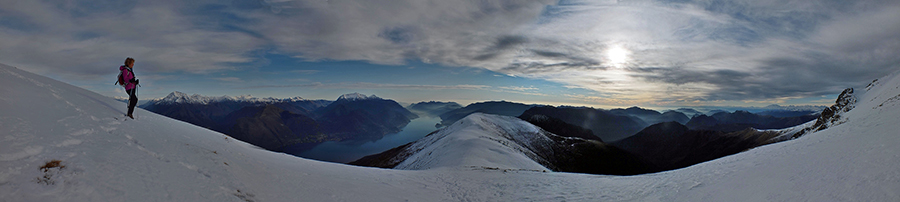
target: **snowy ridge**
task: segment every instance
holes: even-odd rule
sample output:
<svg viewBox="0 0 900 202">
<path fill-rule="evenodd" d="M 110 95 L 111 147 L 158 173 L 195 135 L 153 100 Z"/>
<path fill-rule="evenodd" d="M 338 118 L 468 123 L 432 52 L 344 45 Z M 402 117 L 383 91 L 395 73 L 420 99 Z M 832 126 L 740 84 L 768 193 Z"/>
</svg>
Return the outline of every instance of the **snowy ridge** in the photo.
<svg viewBox="0 0 900 202">
<path fill-rule="evenodd" d="M 856 107 L 842 114 L 842 123 L 792 140 L 765 146 L 689 167 L 661 173 L 624 177 L 514 170 L 502 170 L 456 167 L 469 164 L 417 164 L 428 167 L 445 169 L 411 170 L 375 169 L 314 161 L 266 151 L 214 132 L 139 109 L 135 112 L 137 120 L 122 120 L 124 105 L 111 98 L 45 77 L 0 64 L 0 171 L 0 200 L 7 201 L 295 201 L 299 199 L 307 201 L 900 201 L 900 139 L 900 78 L 895 74 L 881 79 L 867 90 L 856 91 Z M 455 128 L 476 133 L 453 135 L 472 137 L 449 142 L 450 133 L 422 149 L 442 145 L 452 149 L 466 148 L 455 143 L 472 142 L 473 151 L 482 151 L 473 145 L 492 145 L 478 139 L 502 136 L 498 134 L 480 135 L 502 131 L 534 132 L 528 126 L 515 124 L 515 118 L 477 115 L 468 124 L 462 123 Z M 495 151 L 474 152 L 455 154 L 433 154 L 433 159 L 456 156 L 460 159 L 478 159 L 472 156 L 491 152 L 508 162 L 492 161 L 478 165 L 486 167 L 493 165 L 528 168 L 517 164 L 536 166 L 514 149 L 501 147 Z M 448 152 L 434 147 L 432 153 Z M 59 160 L 59 165 L 51 164 L 52 160 Z"/>
<path fill-rule="evenodd" d="M 416 152 L 397 165 L 395 169 L 421 170 L 448 167 L 483 167 L 505 169 L 536 170 L 549 170 L 536 161 L 542 161 L 530 146 L 551 144 L 552 140 L 541 134 L 546 132 L 529 123 L 514 117 L 478 113 L 474 113 L 462 119 L 447 127 L 413 143 L 407 150 Z"/>
<path fill-rule="evenodd" d="M 368 96 L 358 93 L 349 93 L 351 94 L 346 94 L 342 95 L 337 99 L 338 101 L 342 100 L 351 101 L 367 100 L 371 100 L 382 99 L 374 95 Z"/>
<path fill-rule="evenodd" d="M 243 95 L 235 97 L 227 96 L 227 95 L 218 97 L 210 96 L 205 96 L 197 94 L 189 95 L 178 91 L 174 91 L 165 97 L 151 100 L 151 102 L 158 104 L 206 104 L 218 102 L 227 102 L 225 101 L 238 102 L 263 103 L 292 102 L 303 101 L 304 99 L 300 97 L 284 98 L 274 98 L 270 97 L 266 98 L 259 98 L 248 95 Z"/>
</svg>

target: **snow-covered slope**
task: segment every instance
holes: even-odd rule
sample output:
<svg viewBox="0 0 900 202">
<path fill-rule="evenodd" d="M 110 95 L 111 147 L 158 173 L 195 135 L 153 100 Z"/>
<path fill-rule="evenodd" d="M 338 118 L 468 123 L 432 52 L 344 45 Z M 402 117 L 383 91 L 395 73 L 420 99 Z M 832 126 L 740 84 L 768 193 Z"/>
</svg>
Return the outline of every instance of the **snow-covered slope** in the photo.
<svg viewBox="0 0 900 202">
<path fill-rule="evenodd" d="M 398 175 L 396 171 L 372 169 L 308 160 L 263 150 L 212 131 L 148 112 L 142 109 L 136 109 L 137 120 L 124 120 L 123 116 L 126 105 L 113 99 L 73 86 L 4 65 L 0 65 L 0 201 L 267 201 L 367 201 L 372 198 L 382 201 L 426 201 L 435 199 L 432 195 L 415 193 L 439 193 L 439 186 L 421 187 L 422 177 Z M 60 160 L 63 168 L 55 167 L 44 170 L 40 169 L 52 160 Z"/>
<path fill-rule="evenodd" d="M 654 174 L 624 177 L 483 168 L 434 164 L 442 169 L 416 170 L 393 170 L 366 168 L 308 160 L 266 151 L 211 131 L 137 109 L 138 120 L 121 120 L 125 104 L 96 93 L 0 64 L 0 201 L 896 201 L 900 200 L 900 136 L 900 77 L 893 75 L 883 78 L 868 90 L 858 90 L 856 107 L 842 115 L 844 123 L 788 141 L 768 145 L 738 154 L 677 170 Z M 432 152 L 445 152 L 467 147 L 459 136 L 460 142 L 441 143 L 446 147 Z M 483 124 L 502 123 L 504 118 L 484 116 Z M 485 153 L 475 152 L 468 154 L 449 155 L 472 160 Z M 475 127 L 465 127 L 473 133 L 486 133 Z M 46 163 L 59 159 L 61 168 Z M 519 159 L 515 154 L 493 156 Z M 497 165 L 507 165 L 511 163 L 492 161 Z"/>
<path fill-rule="evenodd" d="M 395 168 L 416 170 L 421 169 L 431 169 L 445 167 L 483 167 L 505 169 L 538 170 L 538 171 L 549 170 L 533 159 L 540 159 L 539 155 L 535 153 L 536 148 L 528 148 L 536 146 L 548 146 L 553 143 L 547 136 L 539 134 L 543 132 L 540 128 L 514 117 L 476 113 L 470 115 L 443 129 L 412 143 L 407 149 L 416 152 L 398 164 Z"/>
<path fill-rule="evenodd" d="M 681 176 L 694 176 L 698 186 L 677 198 L 717 201 L 733 200 L 762 201 L 784 200 L 791 201 L 900 201 L 900 168 L 900 119 L 900 76 L 895 73 L 881 79 L 866 90 L 857 90 L 854 97 L 856 101 L 852 109 L 841 113 L 839 120 L 825 129 L 799 137 L 793 140 L 765 146 L 727 157 L 684 169 L 662 174 L 677 178 Z M 846 103 L 848 99 L 843 97 L 837 103 Z M 812 122 L 803 125 L 813 126 Z"/>
</svg>

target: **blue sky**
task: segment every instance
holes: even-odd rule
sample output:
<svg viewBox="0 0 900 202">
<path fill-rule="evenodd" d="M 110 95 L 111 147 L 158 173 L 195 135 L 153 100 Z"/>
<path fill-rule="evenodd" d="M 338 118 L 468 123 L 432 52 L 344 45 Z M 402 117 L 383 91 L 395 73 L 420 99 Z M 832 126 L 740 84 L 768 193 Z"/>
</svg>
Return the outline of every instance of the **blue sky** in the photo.
<svg viewBox="0 0 900 202">
<path fill-rule="evenodd" d="M 0 1 L 0 62 L 77 85 L 112 97 L 125 95 L 120 88 L 111 84 L 125 56 L 137 59 L 135 71 L 144 86 L 139 90 L 141 99 L 161 97 L 173 91 L 213 96 L 249 94 L 256 97 L 301 97 L 311 99 L 334 99 L 345 93 L 357 92 L 405 102 L 431 101 L 455 101 L 462 104 L 491 100 L 558 105 L 594 106 L 603 108 L 637 106 L 659 108 L 690 106 L 750 106 L 815 104 L 828 106 L 843 88 L 863 86 L 870 81 L 900 69 L 900 2 L 887 0 L 849 1 L 825 0 L 770 1 L 672 0 L 529 1 L 389 0 L 355 1 L 345 0 L 181 1 Z"/>
</svg>

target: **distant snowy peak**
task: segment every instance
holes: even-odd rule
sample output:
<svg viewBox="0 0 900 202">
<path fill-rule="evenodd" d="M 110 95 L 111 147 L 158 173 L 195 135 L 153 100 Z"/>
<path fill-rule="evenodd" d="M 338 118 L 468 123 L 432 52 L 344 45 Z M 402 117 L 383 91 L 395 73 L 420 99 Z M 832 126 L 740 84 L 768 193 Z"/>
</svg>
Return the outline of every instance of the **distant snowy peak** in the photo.
<svg viewBox="0 0 900 202">
<path fill-rule="evenodd" d="M 199 95 L 199 94 L 190 95 L 180 92 L 176 91 L 171 93 L 167 96 L 158 100 L 154 100 L 163 103 L 169 103 L 173 104 L 178 103 L 207 104 L 211 102 L 222 100 L 229 100 L 234 99 L 228 96 L 216 97 L 211 97 Z"/>
<path fill-rule="evenodd" d="M 785 106 L 774 104 L 764 107 L 762 109 L 771 110 L 794 111 L 820 111 L 827 107 L 828 106 L 814 105 L 791 105 Z"/>
<path fill-rule="evenodd" d="M 346 94 L 342 95 L 337 99 L 338 101 L 343 100 L 350 101 L 369 100 L 375 100 L 382 99 L 374 95 L 368 96 L 358 93 L 355 92 L 355 93 Z"/>
<path fill-rule="evenodd" d="M 275 98 L 258 98 L 247 95 L 242 95 L 235 97 L 227 96 L 227 95 L 218 97 L 210 96 L 205 96 L 197 94 L 190 95 L 178 91 L 174 91 L 165 97 L 152 100 L 152 102 L 159 104 L 208 104 L 218 102 L 242 102 L 263 103 L 286 102 L 295 102 L 305 100 L 300 97 L 285 98 L 283 99 Z"/>
</svg>

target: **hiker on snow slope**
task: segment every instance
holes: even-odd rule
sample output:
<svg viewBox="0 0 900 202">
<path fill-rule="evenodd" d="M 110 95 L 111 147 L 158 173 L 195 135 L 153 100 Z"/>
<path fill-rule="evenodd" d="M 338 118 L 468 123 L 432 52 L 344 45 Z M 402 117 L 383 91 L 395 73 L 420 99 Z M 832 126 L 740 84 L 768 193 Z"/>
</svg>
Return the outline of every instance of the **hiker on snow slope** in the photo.
<svg viewBox="0 0 900 202">
<path fill-rule="evenodd" d="M 125 82 L 122 83 L 125 88 L 127 93 L 129 96 L 128 111 L 126 115 L 130 118 L 134 119 L 133 114 L 134 108 L 137 104 L 138 100 L 136 93 L 137 90 L 135 85 L 139 84 L 139 80 L 135 76 L 132 70 L 134 65 L 135 60 L 129 57 L 125 61 L 124 65 L 120 66 L 121 76 L 120 80 Z"/>
</svg>

